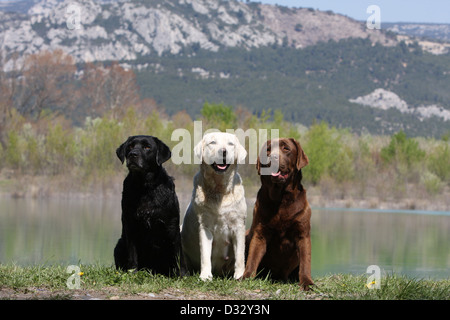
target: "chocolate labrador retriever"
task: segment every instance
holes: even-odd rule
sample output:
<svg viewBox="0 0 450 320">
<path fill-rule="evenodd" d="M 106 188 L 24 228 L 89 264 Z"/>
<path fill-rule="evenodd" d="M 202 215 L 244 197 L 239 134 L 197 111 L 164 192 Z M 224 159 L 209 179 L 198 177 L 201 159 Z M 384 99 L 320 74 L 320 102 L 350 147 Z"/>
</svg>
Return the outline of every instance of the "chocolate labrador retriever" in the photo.
<svg viewBox="0 0 450 320">
<path fill-rule="evenodd" d="M 114 253 L 116 268 L 125 270 L 132 269 L 143 269 L 153 272 L 167 275 L 179 273 L 179 262 L 181 246 L 181 240 L 179 222 L 179 204 L 173 180 L 161 165 L 171 157 L 170 148 L 157 138 L 152 136 L 141 135 L 129 137 L 116 151 L 118 157 L 122 163 L 126 160 L 129 172 L 123 183 L 122 203 L 122 234 L 115 248 Z"/>
<path fill-rule="evenodd" d="M 272 278 L 286 281 L 291 278 L 298 279 L 301 289 L 308 290 L 310 285 L 314 285 L 311 275 L 311 253 L 310 224 L 311 210 L 306 197 L 306 191 L 301 184 L 302 174 L 301 170 L 309 161 L 297 140 L 290 138 L 281 138 L 274 140 L 269 140 L 262 148 L 257 166 L 262 185 L 258 192 L 253 214 L 253 219 L 251 227 L 247 234 L 246 240 L 247 256 L 246 266 L 243 278 L 253 277 L 259 272 L 265 273 L 269 272 Z M 267 174 L 261 174 L 262 169 L 266 170 L 270 168 L 274 168 Z M 261 158 L 265 158 L 269 161 L 265 165 Z"/>
</svg>

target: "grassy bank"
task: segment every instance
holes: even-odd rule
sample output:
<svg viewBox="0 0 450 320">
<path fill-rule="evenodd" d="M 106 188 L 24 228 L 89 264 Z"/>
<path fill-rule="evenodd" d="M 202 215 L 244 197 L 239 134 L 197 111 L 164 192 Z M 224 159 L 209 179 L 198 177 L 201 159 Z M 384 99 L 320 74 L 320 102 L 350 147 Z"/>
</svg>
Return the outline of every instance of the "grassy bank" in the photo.
<svg viewBox="0 0 450 320">
<path fill-rule="evenodd" d="M 444 280 L 434 280 L 416 279 L 395 275 L 381 276 L 381 289 L 369 289 L 366 284 L 369 275 L 360 275 L 338 274 L 314 278 L 316 286 L 309 292 L 299 291 L 297 283 L 285 283 L 273 282 L 267 279 L 252 279 L 241 281 L 217 278 L 207 282 L 200 281 L 197 276 L 191 276 L 180 278 L 171 278 L 158 275 L 151 275 L 146 272 L 120 272 L 109 266 L 81 265 L 79 274 L 80 284 L 78 289 L 68 289 L 67 281 L 71 274 L 66 272 L 67 266 L 36 266 L 22 267 L 11 265 L 0 265 L 0 299 L 27 299 L 76 300 L 97 299 L 116 300 L 135 299 L 144 300 L 163 299 L 168 300 L 172 299 L 181 300 L 193 299 L 224 300 L 232 299 L 273 300 L 385 300 L 450 300 L 450 279 Z"/>
</svg>

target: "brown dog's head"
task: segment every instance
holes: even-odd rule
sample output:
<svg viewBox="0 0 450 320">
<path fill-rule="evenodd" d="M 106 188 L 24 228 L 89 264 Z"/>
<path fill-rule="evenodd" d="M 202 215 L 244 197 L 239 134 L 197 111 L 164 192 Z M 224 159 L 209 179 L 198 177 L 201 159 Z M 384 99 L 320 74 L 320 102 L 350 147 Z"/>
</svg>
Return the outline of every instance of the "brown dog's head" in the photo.
<svg viewBox="0 0 450 320">
<path fill-rule="evenodd" d="M 278 184 L 284 184 L 292 182 L 301 190 L 301 180 L 302 178 L 301 169 L 306 166 L 309 162 L 308 158 L 304 152 L 299 142 L 292 138 L 281 138 L 279 139 L 268 140 L 262 148 L 256 164 L 258 172 L 262 177 L 265 176 L 265 180 L 269 180 L 273 183 Z"/>
</svg>

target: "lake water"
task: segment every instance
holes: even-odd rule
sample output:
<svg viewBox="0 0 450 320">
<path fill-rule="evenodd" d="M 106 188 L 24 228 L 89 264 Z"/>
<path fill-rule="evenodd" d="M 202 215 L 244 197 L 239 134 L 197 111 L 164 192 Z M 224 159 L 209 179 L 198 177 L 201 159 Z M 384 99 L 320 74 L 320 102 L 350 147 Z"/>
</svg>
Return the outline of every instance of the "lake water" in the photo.
<svg viewBox="0 0 450 320">
<path fill-rule="evenodd" d="M 395 273 L 421 278 L 441 279 L 450 277 L 450 212 L 424 212 L 328 209 L 313 208 L 312 221 L 312 269 L 313 277 L 336 273 L 364 274 L 369 265 L 377 265 L 387 274 Z M 61 199 L 14 199 L 0 197 L 0 264 L 14 263 L 18 265 L 45 264 L 92 264 L 113 265 L 113 250 L 121 231 L 120 211 L 120 198 L 99 200 Z M 183 213 L 188 203 L 180 200 L 180 206 Z M 249 219 L 253 205 L 249 204 Z"/>
</svg>

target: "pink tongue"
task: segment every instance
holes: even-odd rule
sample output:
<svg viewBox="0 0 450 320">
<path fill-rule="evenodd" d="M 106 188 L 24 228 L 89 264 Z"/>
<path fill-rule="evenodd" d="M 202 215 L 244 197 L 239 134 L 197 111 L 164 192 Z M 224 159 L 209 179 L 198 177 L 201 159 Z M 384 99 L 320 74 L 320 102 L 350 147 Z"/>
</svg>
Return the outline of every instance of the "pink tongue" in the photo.
<svg viewBox="0 0 450 320">
<path fill-rule="evenodd" d="M 271 173 L 272 176 L 276 177 L 280 175 L 282 173 L 279 171 L 276 173 Z"/>
<path fill-rule="evenodd" d="M 221 170 L 224 170 L 226 167 L 226 165 L 218 165 L 217 163 L 217 167 Z"/>
</svg>

